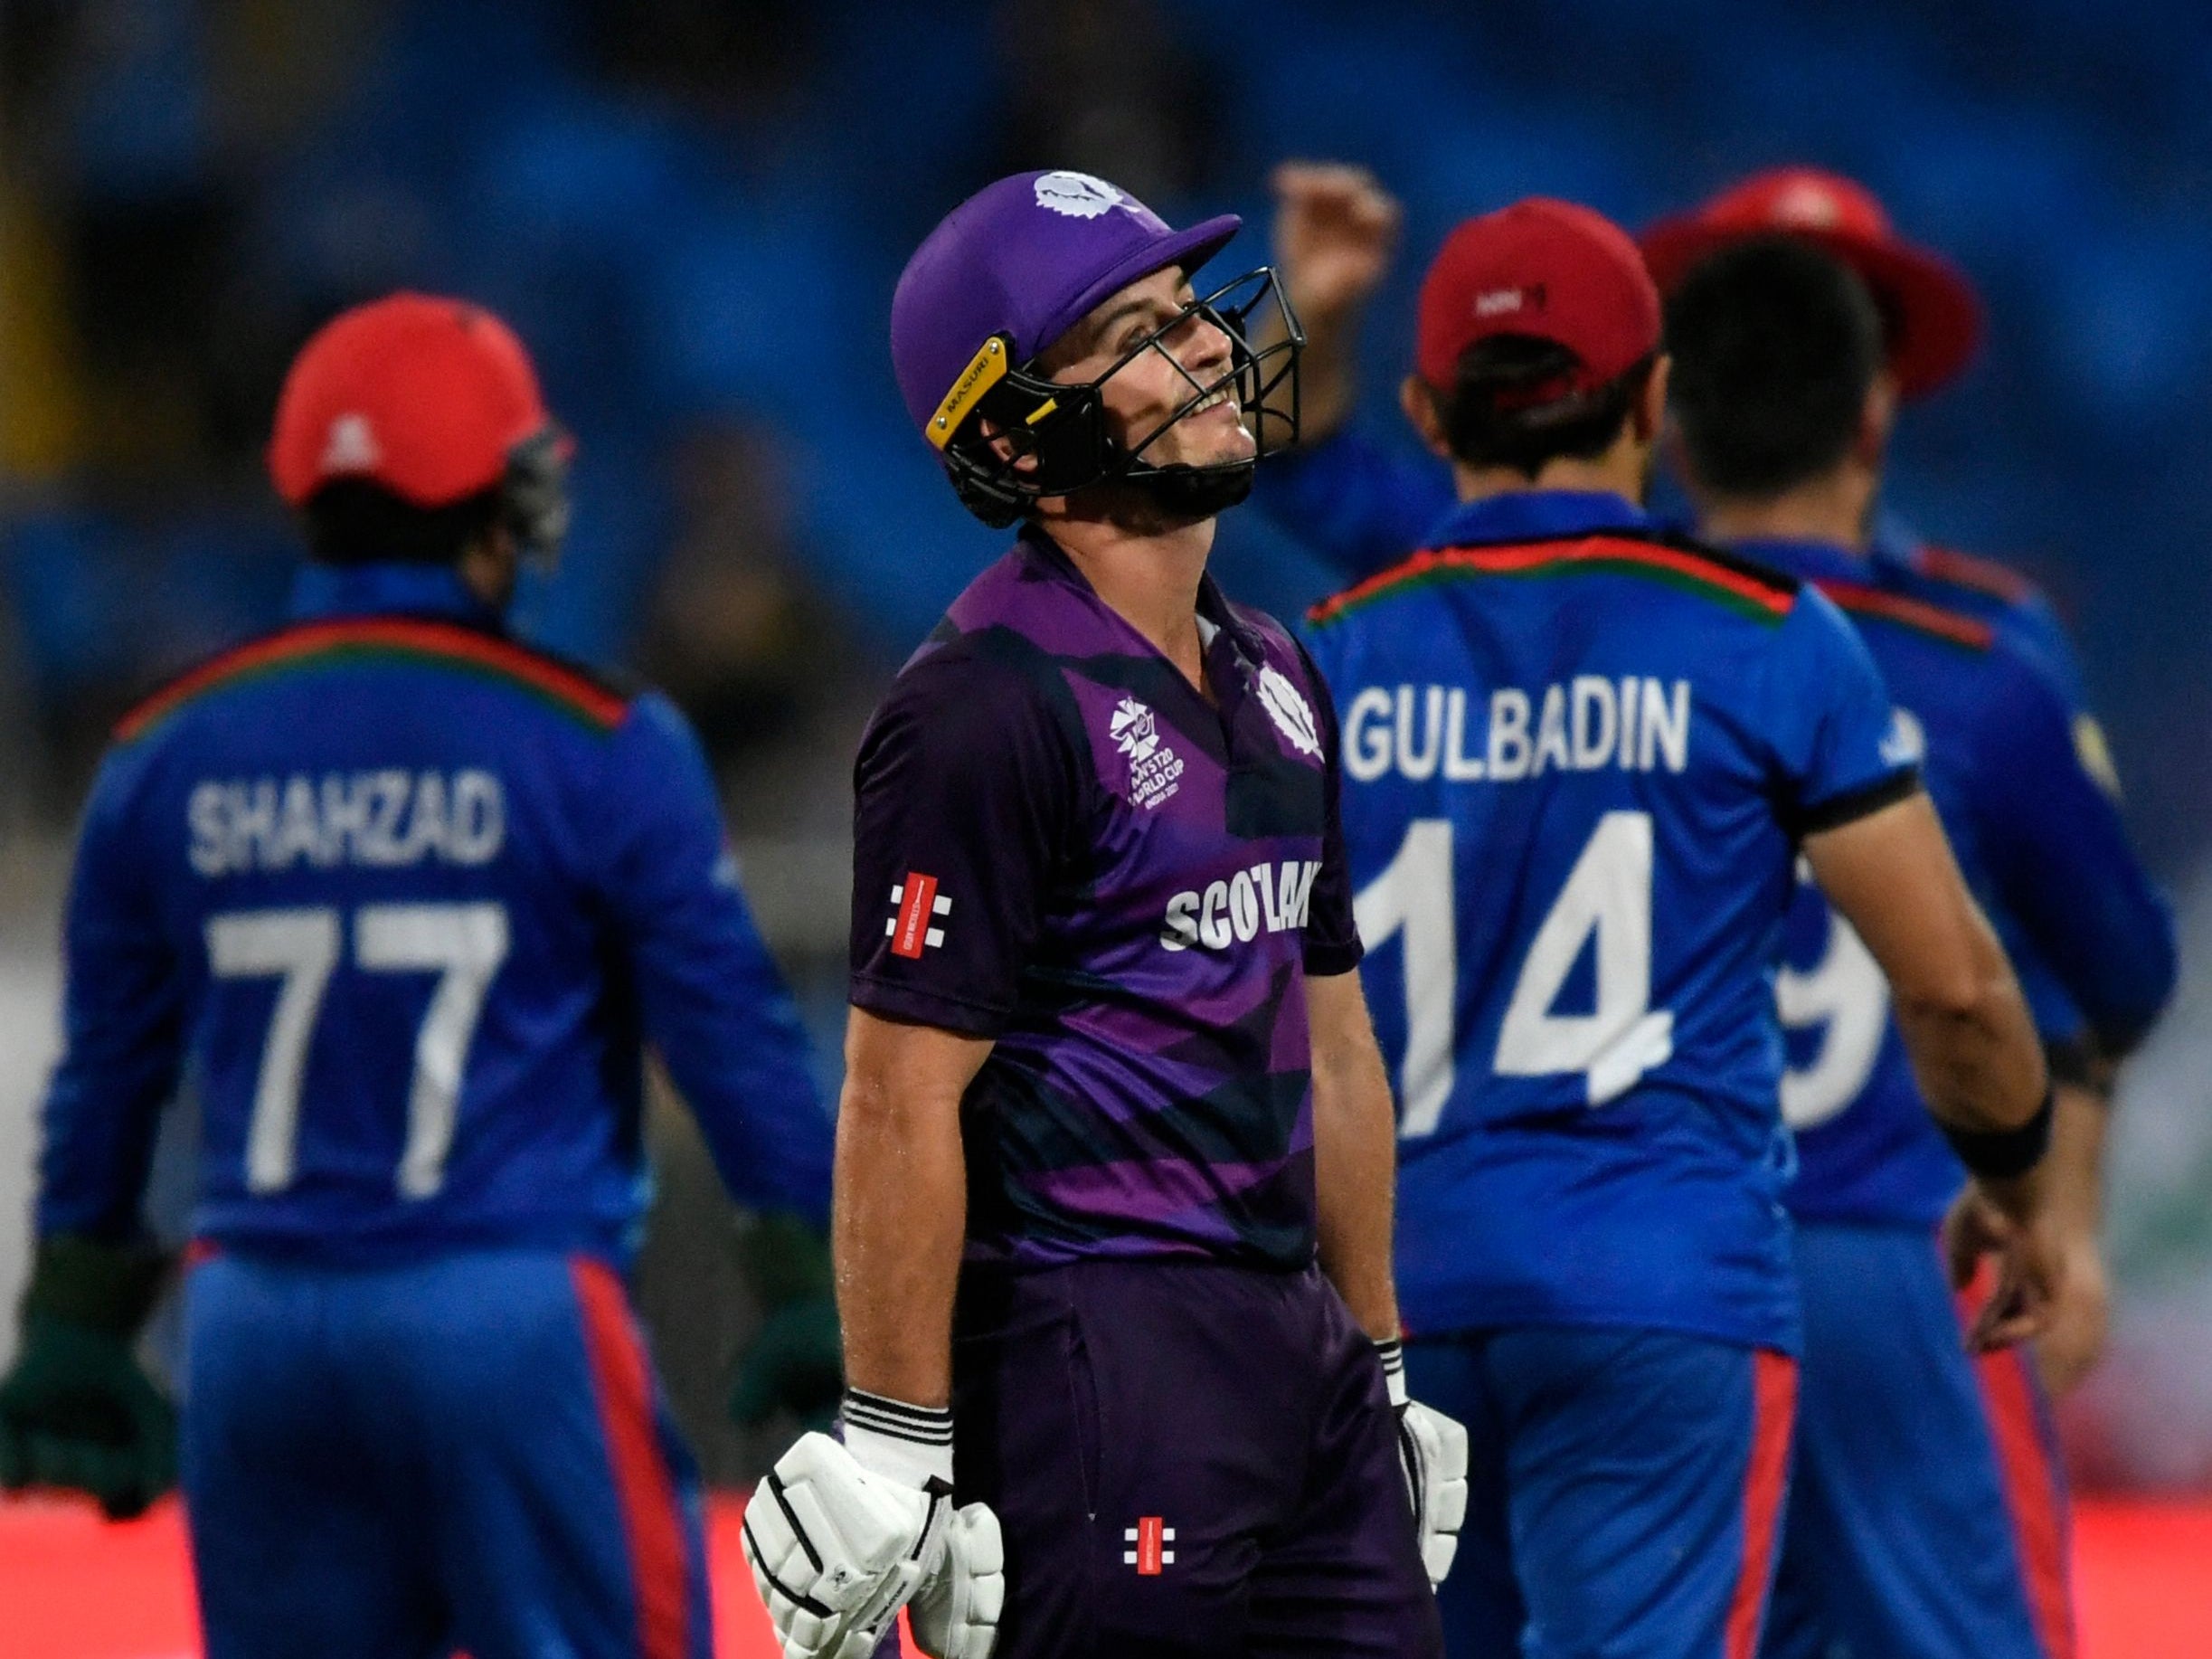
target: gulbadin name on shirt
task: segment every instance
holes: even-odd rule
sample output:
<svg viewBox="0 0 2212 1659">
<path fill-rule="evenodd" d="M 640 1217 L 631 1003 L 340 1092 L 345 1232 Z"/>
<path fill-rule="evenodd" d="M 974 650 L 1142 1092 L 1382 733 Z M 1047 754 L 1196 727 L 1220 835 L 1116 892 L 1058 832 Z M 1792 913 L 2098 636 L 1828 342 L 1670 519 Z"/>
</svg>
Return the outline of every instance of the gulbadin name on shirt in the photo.
<svg viewBox="0 0 2212 1659">
<path fill-rule="evenodd" d="M 1560 772 L 1686 770 L 1692 708 L 1689 681 L 1584 675 L 1531 692 L 1508 686 L 1482 694 L 1440 685 L 1364 687 L 1347 704 L 1343 728 L 1343 764 L 1347 776 L 1359 782 L 1372 782 L 1394 771 L 1409 781 L 1513 782 Z"/>
</svg>

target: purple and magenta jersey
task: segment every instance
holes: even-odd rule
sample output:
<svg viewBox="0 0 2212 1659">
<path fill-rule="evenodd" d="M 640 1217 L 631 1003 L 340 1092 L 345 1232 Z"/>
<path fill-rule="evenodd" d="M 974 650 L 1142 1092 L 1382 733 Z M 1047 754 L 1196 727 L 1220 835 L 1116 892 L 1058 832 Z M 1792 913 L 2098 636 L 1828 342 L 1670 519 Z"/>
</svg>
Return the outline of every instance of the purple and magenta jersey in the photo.
<svg viewBox="0 0 2212 1659">
<path fill-rule="evenodd" d="M 1544 1324 L 1633 1326 L 1794 1352 L 1799 1315 L 1781 1198 L 1789 1162 L 1778 1104 L 1784 1050 L 1773 993 L 1800 839 L 1878 811 L 1916 789 L 1916 770 L 1867 649 L 1829 601 L 1788 574 L 1659 531 L 1635 506 L 1609 494 L 1530 490 L 1463 504 L 1437 526 L 1428 548 L 1315 609 L 1307 637 L 1344 716 L 1344 824 L 1377 1034 L 1402 1082 L 1396 1265 L 1407 1325 L 1416 1333 Z"/>
<path fill-rule="evenodd" d="M 1208 698 L 1102 600 L 1055 544 L 1033 531 L 969 587 L 906 667 L 870 724 L 857 759 L 851 1001 L 871 1012 L 994 1041 L 963 1104 L 969 1261 L 1036 1266 L 1096 1257 L 1200 1257 L 1281 1268 L 1303 1267 L 1315 1253 L 1315 1187 L 1305 976 L 1349 972 L 1361 957 L 1337 822 L 1336 729 L 1326 690 L 1299 646 L 1269 617 L 1227 602 L 1207 577 L 1197 602 Z"/>
<path fill-rule="evenodd" d="M 704 755 L 676 708 L 656 693 L 631 694 L 514 640 L 449 568 L 376 564 L 303 571 L 291 626 L 220 655 L 160 691 L 123 721 L 87 803 L 66 921 L 65 1051 L 44 1099 L 39 1230 L 118 1237 L 137 1228 L 161 1108 L 185 1078 L 201 1107 L 194 1232 L 227 1246 L 329 1263 L 390 1262 L 458 1248 L 531 1247 L 621 1257 L 633 1245 L 648 1193 L 642 1131 L 644 1046 L 655 1045 L 692 1108 L 725 1182 L 736 1196 L 827 1221 L 831 1140 L 793 1002 L 748 915 Z"/>
</svg>

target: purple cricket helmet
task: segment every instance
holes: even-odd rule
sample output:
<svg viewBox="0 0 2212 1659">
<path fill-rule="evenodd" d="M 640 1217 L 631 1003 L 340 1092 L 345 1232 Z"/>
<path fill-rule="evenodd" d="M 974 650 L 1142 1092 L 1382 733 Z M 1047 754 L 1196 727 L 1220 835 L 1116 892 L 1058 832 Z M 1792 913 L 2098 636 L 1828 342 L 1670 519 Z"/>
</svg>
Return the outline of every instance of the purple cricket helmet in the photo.
<svg viewBox="0 0 2212 1659">
<path fill-rule="evenodd" d="M 1124 446 L 1111 437 L 1096 390 L 1108 377 L 1197 309 L 1231 337 L 1234 365 L 1230 376 L 1248 411 L 1286 377 L 1300 340 L 1269 271 L 1258 272 L 1197 303 L 1149 337 L 1096 381 L 1080 386 L 1051 382 L 1031 371 L 1033 361 L 1103 299 L 1129 284 L 1171 266 L 1193 272 L 1234 237 L 1242 220 L 1225 213 L 1177 232 L 1130 194 L 1093 175 L 1044 169 L 1004 177 L 969 198 L 943 219 L 909 260 L 893 299 L 891 340 L 894 369 L 910 416 L 943 459 L 964 501 L 989 524 L 1007 524 L 1038 496 L 1064 494 L 1113 478 L 1238 472 L 1248 489 L 1251 461 L 1216 468 L 1154 467 L 1140 459 L 1147 445 L 1220 385 L 1197 384 L 1182 408 L 1141 441 Z M 1244 319 L 1262 298 L 1282 308 L 1288 340 L 1255 352 L 1245 337 Z M 1018 469 L 981 433 L 985 420 L 1028 461 Z M 1257 366 L 1281 356 L 1282 367 L 1262 386 Z M 1253 289 L 1241 304 L 1219 304 L 1231 289 Z"/>
</svg>

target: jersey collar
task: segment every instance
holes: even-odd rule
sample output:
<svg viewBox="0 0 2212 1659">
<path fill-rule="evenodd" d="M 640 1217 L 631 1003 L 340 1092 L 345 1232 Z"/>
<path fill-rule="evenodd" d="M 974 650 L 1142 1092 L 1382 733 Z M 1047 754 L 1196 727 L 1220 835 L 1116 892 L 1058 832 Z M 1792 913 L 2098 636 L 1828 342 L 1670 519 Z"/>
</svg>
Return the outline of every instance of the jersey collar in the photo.
<svg viewBox="0 0 2212 1659">
<path fill-rule="evenodd" d="M 1255 663 L 1264 660 L 1264 651 L 1233 610 L 1209 570 L 1202 574 L 1195 608 L 1201 625 L 1202 654 L 1208 657 L 1224 636 L 1236 654 Z M 1143 640 L 1132 625 L 1111 611 L 1071 557 L 1049 535 L 1032 525 L 1023 530 L 1020 542 L 1032 559 L 1044 565 L 1059 580 L 1079 591 L 1089 604 L 1137 640 Z M 1145 650 L 1158 654 L 1149 642 L 1144 642 Z"/>
<path fill-rule="evenodd" d="M 1444 516 L 1428 540 L 1434 546 L 1556 540 L 1607 532 L 1649 533 L 1654 526 L 1647 514 L 1626 498 L 1612 492 L 1533 489 L 1508 491 L 1460 504 Z"/>
<path fill-rule="evenodd" d="M 1869 539 L 1869 557 L 1876 566 L 1895 574 L 1918 574 L 1923 539 L 1908 523 L 1894 513 L 1877 509 L 1875 515 Z"/>
<path fill-rule="evenodd" d="M 297 621 L 386 614 L 397 614 L 448 620 L 495 632 L 505 632 L 503 614 L 473 593 L 450 566 L 401 563 L 377 563 L 341 566 L 309 563 L 299 570 L 291 592 L 290 615 Z"/>
<path fill-rule="evenodd" d="M 1840 545 L 1816 539 L 1754 537 L 1730 543 L 1731 551 L 1803 580 L 1836 579 L 1865 583 L 1872 574 L 1868 558 Z"/>
</svg>

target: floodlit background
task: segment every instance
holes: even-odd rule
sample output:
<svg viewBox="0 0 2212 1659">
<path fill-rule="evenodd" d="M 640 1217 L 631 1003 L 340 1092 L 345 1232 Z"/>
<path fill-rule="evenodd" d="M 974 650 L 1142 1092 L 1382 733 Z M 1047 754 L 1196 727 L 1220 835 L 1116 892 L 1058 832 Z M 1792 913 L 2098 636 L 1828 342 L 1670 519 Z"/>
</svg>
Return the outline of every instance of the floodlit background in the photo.
<svg viewBox="0 0 2212 1659">
<path fill-rule="evenodd" d="M 1370 335 L 1370 418 L 1390 431 L 1418 269 L 1453 220 L 1529 192 L 1581 198 L 1634 226 L 1758 166 L 1801 159 L 1872 185 L 1908 233 L 1949 251 L 1981 285 L 1993 326 L 1974 370 L 1902 426 L 1889 503 L 1936 539 L 2011 561 L 2046 585 L 2074 626 L 2129 790 L 2132 822 L 2182 911 L 2185 989 L 2123 1091 L 2110 1228 L 2122 1289 L 2113 1359 L 2065 1415 L 2076 1477 L 2098 1491 L 2212 1491 L 2212 13 L 2186 0 L 2091 8 L 2057 0 L 1546 1 L 1525 5 L 1246 0 L 0 0 L 0 1297 L 19 1276 L 36 1092 L 54 1044 L 57 903 L 72 820 L 109 722 L 167 674 L 279 616 L 296 547 L 259 464 L 277 384 L 291 350 L 335 308 L 402 285 L 470 296 L 507 316 L 535 351 L 553 406 L 580 437 L 576 528 L 557 578 L 526 595 L 522 629 L 559 650 L 644 672 L 686 705 L 715 754 L 757 910 L 805 1000 L 834 1083 L 846 907 L 846 773 L 860 721 L 898 662 L 997 542 L 962 515 L 899 411 L 884 340 L 890 289 L 903 257 L 941 213 L 997 173 L 1042 165 L 1100 172 L 1174 218 L 1234 206 L 1249 218 L 1224 273 L 1266 259 L 1266 171 L 1286 155 L 1364 161 L 1408 203 L 1404 256 Z M 679 1401 L 716 1474 L 742 1479 L 776 1446 L 719 1426 L 720 1381 L 752 1319 L 724 1209 L 679 1118 L 663 1114 L 663 1206 L 643 1293 Z M 1233 592 L 1288 612 L 1326 591 L 1328 576 L 1244 509 L 1227 524 L 1217 564 Z"/>
</svg>

